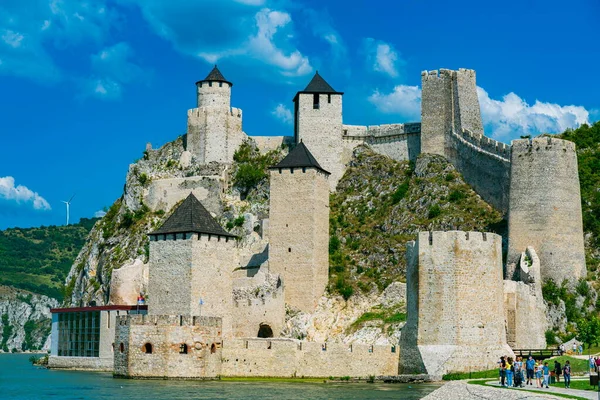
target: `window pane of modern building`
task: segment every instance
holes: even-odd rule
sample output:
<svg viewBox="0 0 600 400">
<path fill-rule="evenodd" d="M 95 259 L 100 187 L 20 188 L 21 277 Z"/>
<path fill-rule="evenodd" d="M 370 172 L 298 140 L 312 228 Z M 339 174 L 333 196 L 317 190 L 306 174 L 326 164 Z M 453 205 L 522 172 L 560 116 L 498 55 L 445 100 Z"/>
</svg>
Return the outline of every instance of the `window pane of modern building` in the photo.
<svg viewBox="0 0 600 400">
<path fill-rule="evenodd" d="M 58 356 L 84 357 L 99 357 L 100 321 L 100 311 L 91 311 L 89 312 L 81 312 L 59 313 L 58 318 Z"/>
</svg>

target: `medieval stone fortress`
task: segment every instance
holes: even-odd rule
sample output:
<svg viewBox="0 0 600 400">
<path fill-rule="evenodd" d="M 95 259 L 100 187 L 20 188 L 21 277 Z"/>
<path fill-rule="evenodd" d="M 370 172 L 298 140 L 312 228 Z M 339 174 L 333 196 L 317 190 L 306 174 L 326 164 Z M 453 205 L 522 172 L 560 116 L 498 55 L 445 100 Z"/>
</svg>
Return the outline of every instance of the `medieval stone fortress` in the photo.
<svg viewBox="0 0 600 400">
<path fill-rule="evenodd" d="M 116 376 L 135 378 L 212 378 L 220 376 L 263 377 L 395 376 L 401 374 L 427 374 L 434 380 L 448 373 L 492 369 L 499 358 L 517 348 L 545 348 L 546 311 L 541 291 L 542 280 L 575 281 L 586 274 L 579 182 L 574 144 L 567 141 L 546 137 L 516 140 L 509 146 L 484 136 L 473 69 L 422 72 L 422 123 L 358 126 L 343 124 L 342 93 L 335 90 L 318 74 L 294 97 L 294 137 L 249 137 L 242 131 L 242 110 L 230 106 L 232 85 L 216 67 L 197 84 L 197 107 L 188 111 L 188 125 L 180 165 L 197 165 L 205 175 L 157 179 L 144 195 L 146 203 L 175 209 L 161 226 L 149 232 L 150 244 L 147 280 L 148 305 L 134 305 L 134 300 L 110 294 L 114 305 L 53 310 L 51 367 L 112 370 Z M 415 160 L 422 152 L 446 157 L 483 199 L 508 217 L 508 244 L 497 234 L 486 232 L 421 232 L 407 249 L 407 322 L 396 345 L 363 345 L 307 341 L 281 337 L 287 310 L 314 311 L 325 292 L 328 280 L 329 197 L 346 170 L 354 149 L 361 144 L 395 160 Z M 223 194 L 228 183 L 222 173 L 233 163 L 234 153 L 246 140 L 253 140 L 263 152 L 287 144 L 292 148 L 287 157 L 269 168 L 269 216 L 260 221 L 261 237 L 245 247 L 214 218 L 220 199 L 206 193 L 206 185 L 217 186 Z M 127 286 L 127 280 L 115 273 L 112 280 Z"/>
</svg>

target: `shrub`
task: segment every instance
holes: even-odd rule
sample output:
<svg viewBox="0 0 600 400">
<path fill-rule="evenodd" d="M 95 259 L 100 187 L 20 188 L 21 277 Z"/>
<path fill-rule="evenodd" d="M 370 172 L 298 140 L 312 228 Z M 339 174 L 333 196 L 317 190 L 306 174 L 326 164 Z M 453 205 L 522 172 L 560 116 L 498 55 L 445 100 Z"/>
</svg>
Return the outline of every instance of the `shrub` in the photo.
<svg viewBox="0 0 600 400">
<path fill-rule="evenodd" d="M 545 337 L 547 345 L 549 346 L 558 344 L 557 342 L 555 332 L 554 334 L 553 330 L 547 330 L 545 333 Z"/>
<path fill-rule="evenodd" d="M 439 205 L 437 204 L 433 204 L 429 209 L 428 215 L 428 219 L 433 219 L 437 217 L 441 214 L 441 209 Z"/>
<path fill-rule="evenodd" d="M 335 235 L 334 235 L 330 237 L 329 246 L 329 254 L 331 255 L 335 253 L 339 250 L 340 246 L 340 242 L 339 238 Z"/>
<path fill-rule="evenodd" d="M 351 297 L 354 292 L 354 290 L 351 285 L 350 286 L 344 278 L 345 277 L 339 276 L 336 282 L 336 289 L 339 294 L 346 300 L 347 300 Z"/>
<path fill-rule="evenodd" d="M 448 197 L 448 200 L 451 202 L 457 202 L 466 198 L 466 195 L 462 190 L 458 189 L 453 189 L 450 193 Z"/>
<path fill-rule="evenodd" d="M 451 173 L 447 173 L 445 177 L 445 181 L 449 182 L 454 180 L 456 178 L 455 174 Z"/>
<path fill-rule="evenodd" d="M 243 225 L 245 221 L 245 217 L 242 215 L 241 215 L 236 218 L 235 218 L 233 222 L 233 226 L 238 227 L 244 226 Z"/>
<path fill-rule="evenodd" d="M 141 173 L 138 177 L 138 182 L 143 186 L 145 186 L 150 180 L 147 174 L 145 173 Z"/>
<path fill-rule="evenodd" d="M 398 187 L 396 191 L 392 194 L 392 204 L 396 204 L 404 198 L 408 192 L 409 186 L 408 182 L 405 182 L 399 186 Z"/>
</svg>

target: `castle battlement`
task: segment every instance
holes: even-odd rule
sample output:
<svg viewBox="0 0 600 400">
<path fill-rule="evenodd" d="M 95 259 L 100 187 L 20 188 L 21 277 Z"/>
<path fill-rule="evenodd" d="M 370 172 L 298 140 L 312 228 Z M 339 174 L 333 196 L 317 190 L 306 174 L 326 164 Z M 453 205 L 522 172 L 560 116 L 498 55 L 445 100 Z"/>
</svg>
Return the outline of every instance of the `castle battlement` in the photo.
<svg viewBox="0 0 600 400">
<path fill-rule="evenodd" d="M 217 109 L 206 107 L 200 107 L 196 108 L 190 109 L 187 111 L 188 118 L 199 117 L 203 114 L 209 113 L 213 113 L 216 111 L 222 111 Z M 233 117 L 242 118 L 242 109 L 234 107 L 229 107 L 229 114 Z"/>
<path fill-rule="evenodd" d="M 501 158 L 506 161 L 510 162 L 510 158 L 511 146 L 493 139 L 481 134 L 474 133 L 467 129 L 463 129 L 458 133 L 453 132 L 453 135 L 463 140 L 472 145 L 479 150 Z"/>
<path fill-rule="evenodd" d="M 452 246 L 459 245 L 467 247 L 477 246 L 483 244 L 489 246 L 493 246 L 499 243 L 501 244 L 502 238 L 496 234 L 487 232 L 465 231 L 426 231 L 424 232 L 419 232 L 418 237 L 419 242 L 427 243 L 431 246 Z"/>
<path fill-rule="evenodd" d="M 388 124 L 364 126 L 352 125 L 342 125 L 343 133 L 343 139 L 350 140 L 375 140 L 381 138 L 394 138 L 409 134 L 420 134 L 421 128 L 421 123 L 406 123 L 404 124 Z"/>
<path fill-rule="evenodd" d="M 516 153 L 536 151 L 563 151 L 576 152 L 576 147 L 575 143 L 561 139 L 549 137 L 537 137 L 530 139 L 517 139 L 512 141 L 512 147 Z"/>
<path fill-rule="evenodd" d="M 177 315 L 157 315 L 131 314 L 133 315 L 117 316 L 117 325 L 122 326 L 201 326 L 218 328 L 220 329 L 222 325 L 222 317 L 220 317 Z"/>
</svg>

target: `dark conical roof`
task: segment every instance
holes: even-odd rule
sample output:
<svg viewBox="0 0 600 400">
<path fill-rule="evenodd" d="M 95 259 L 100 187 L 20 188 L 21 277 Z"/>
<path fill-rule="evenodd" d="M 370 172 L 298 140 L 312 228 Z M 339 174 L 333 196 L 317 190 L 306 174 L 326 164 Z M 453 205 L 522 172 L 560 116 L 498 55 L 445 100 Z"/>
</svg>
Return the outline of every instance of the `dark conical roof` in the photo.
<svg viewBox="0 0 600 400">
<path fill-rule="evenodd" d="M 303 93 L 308 94 L 310 93 L 315 94 L 343 94 L 343 92 L 338 92 L 329 85 L 317 71 L 309 83 L 304 90 L 297 93 L 294 99 L 295 102 L 299 94 Z"/>
<path fill-rule="evenodd" d="M 217 235 L 222 236 L 233 237 L 235 236 L 225 231 L 215 219 L 210 214 L 197 198 L 191 193 L 178 207 L 168 219 L 164 222 L 162 226 L 150 234 L 185 233 L 197 233 Z"/>
<path fill-rule="evenodd" d="M 232 87 L 232 83 L 226 80 L 218 68 L 216 64 L 214 67 L 206 77 L 206 78 L 202 80 L 197 82 L 197 83 L 210 81 L 223 82 L 228 83 Z"/>
<path fill-rule="evenodd" d="M 295 146 L 295 147 L 282 161 L 275 165 L 269 168 L 271 169 L 286 168 L 295 168 L 310 167 L 315 168 L 327 174 L 331 174 L 322 168 L 312 154 L 304 144 L 302 141 Z"/>
</svg>

